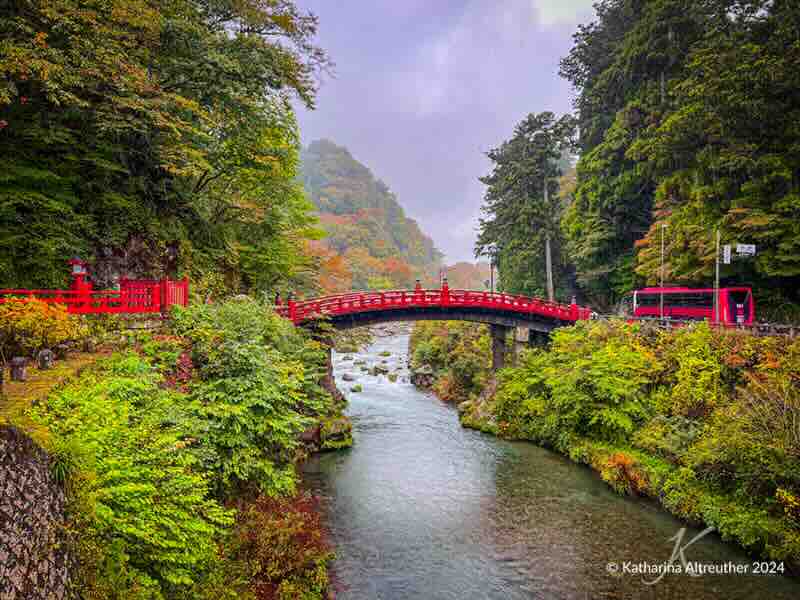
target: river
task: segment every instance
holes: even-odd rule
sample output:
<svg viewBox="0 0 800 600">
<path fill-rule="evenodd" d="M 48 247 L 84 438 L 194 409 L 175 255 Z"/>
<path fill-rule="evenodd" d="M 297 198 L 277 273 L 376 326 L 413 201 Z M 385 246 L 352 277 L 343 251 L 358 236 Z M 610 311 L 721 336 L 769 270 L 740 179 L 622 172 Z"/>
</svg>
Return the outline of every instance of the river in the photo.
<svg viewBox="0 0 800 600">
<path fill-rule="evenodd" d="M 353 599 L 573 599 L 800 599 L 800 584 L 787 578 L 773 576 L 668 574 L 660 582 L 647 586 L 640 575 L 628 572 L 638 563 L 658 564 L 670 559 L 675 541 L 669 541 L 685 526 L 651 501 L 619 497 L 594 472 L 555 453 L 525 442 L 510 442 L 460 427 L 455 409 L 408 383 L 407 357 L 408 335 L 380 337 L 362 353 L 333 356 L 338 387 L 347 395 L 354 428 L 354 448 L 313 457 L 305 466 L 306 484 L 321 496 L 324 514 L 337 555 L 333 568 L 338 600 Z M 711 533 L 685 550 L 687 560 L 718 565 L 752 565 L 742 550 Z M 400 376 L 397 382 L 363 372 L 357 360 L 369 366 L 383 363 Z M 687 528 L 683 545 L 700 531 Z M 344 373 L 356 376 L 354 383 L 341 380 Z M 362 393 L 349 391 L 356 383 L 363 387 Z"/>
</svg>

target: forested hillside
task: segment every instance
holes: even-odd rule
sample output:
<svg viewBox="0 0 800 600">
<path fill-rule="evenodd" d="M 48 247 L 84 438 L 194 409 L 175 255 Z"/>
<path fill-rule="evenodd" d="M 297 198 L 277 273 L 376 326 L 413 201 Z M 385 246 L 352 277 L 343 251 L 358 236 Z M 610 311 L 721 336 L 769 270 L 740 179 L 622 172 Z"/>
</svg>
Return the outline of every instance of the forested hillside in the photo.
<svg viewBox="0 0 800 600">
<path fill-rule="evenodd" d="M 662 233 L 664 238 L 664 275 L 666 284 L 708 286 L 713 282 L 716 229 L 724 244 L 748 243 L 757 245 L 757 256 L 722 266 L 721 283 L 752 285 L 764 314 L 790 319 L 800 285 L 800 13 L 795 2 L 750 0 L 601 0 L 594 23 L 578 27 L 572 50 L 562 62 L 560 73 L 576 87 L 576 115 L 560 119 L 549 113 L 531 115 L 521 122 L 513 138 L 490 154 L 496 169 L 487 179 L 486 218 L 476 251 L 486 255 L 496 251 L 506 287 L 543 293 L 543 275 L 528 273 L 518 265 L 532 265 L 542 273 L 545 235 L 551 236 L 556 286 L 565 292 L 574 273 L 578 287 L 590 302 L 609 307 L 630 289 L 659 282 Z M 579 155 L 576 188 L 554 203 L 555 181 L 563 172 L 555 166 L 555 155 L 566 145 Z M 510 206 L 521 206 L 529 227 L 504 228 Z M 549 199 L 544 196 L 543 177 L 548 177 Z M 521 177 L 514 179 L 517 167 L 525 169 Z"/>
<path fill-rule="evenodd" d="M 67 280 L 66 260 L 76 255 L 88 261 L 97 287 L 110 286 L 119 277 L 191 276 L 196 290 L 241 291 L 297 286 L 309 278 L 304 239 L 318 236 L 308 202 L 296 180 L 299 145 L 291 99 L 313 107 L 316 72 L 327 65 L 326 55 L 313 44 L 317 18 L 299 11 L 292 2 L 215 2 L 120 0 L 87 3 L 79 0 L 57 0 L 53 2 L 0 3 L 0 287 L 63 287 Z"/>
<path fill-rule="evenodd" d="M 449 286 L 454 289 L 462 289 L 479 290 L 488 289 L 490 284 L 490 268 L 488 263 L 480 262 L 475 263 L 463 262 L 459 262 L 452 265 L 448 265 L 445 269 L 448 279 Z"/>
<path fill-rule="evenodd" d="M 319 212 L 320 221 L 327 233 L 327 237 L 314 245 L 313 250 L 317 255 L 321 265 L 321 283 L 323 290 L 328 292 L 363 289 L 408 288 L 414 286 L 414 279 L 436 280 L 442 255 L 413 219 L 408 218 L 395 196 L 384 182 L 378 180 L 366 166 L 355 160 L 347 149 L 327 140 L 318 140 L 301 152 L 302 178 L 306 189 Z"/>
</svg>

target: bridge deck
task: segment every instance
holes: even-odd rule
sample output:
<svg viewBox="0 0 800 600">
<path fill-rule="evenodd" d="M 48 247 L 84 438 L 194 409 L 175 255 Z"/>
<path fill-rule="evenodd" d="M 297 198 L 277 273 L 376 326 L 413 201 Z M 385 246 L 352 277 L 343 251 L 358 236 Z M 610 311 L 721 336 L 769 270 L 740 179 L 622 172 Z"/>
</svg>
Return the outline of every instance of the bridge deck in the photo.
<svg viewBox="0 0 800 600">
<path fill-rule="evenodd" d="M 390 313 L 394 311 L 406 316 L 415 309 L 428 310 L 432 308 L 451 309 L 478 309 L 485 313 L 517 314 L 521 316 L 536 316 L 560 322 L 572 322 L 590 318 L 591 310 L 584 307 L 549 302 L 541 299 L 498 293 L 463 290 L 452 290 L 445 288 L 438 290 L 400 290 L 373 292 L 355 292 L 299 301 L 292 301 L 278 309 L 280 313 L 298 324 L 323 316 L 332 318 L 363 313 Z"/>
</svg>

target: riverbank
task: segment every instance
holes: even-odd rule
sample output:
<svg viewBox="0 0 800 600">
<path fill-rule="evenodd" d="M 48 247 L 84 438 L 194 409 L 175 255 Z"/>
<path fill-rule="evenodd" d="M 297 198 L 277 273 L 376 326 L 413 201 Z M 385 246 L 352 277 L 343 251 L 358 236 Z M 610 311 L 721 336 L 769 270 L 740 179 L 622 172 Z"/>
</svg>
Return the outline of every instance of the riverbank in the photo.
<svg viewBox="0 0 800 600">
<path fill-rule="evenodd" d="M 555 332 L 550 349 L 525 351 L 516 366 L 500 372 L 494 393 L 472 392 L 459 407 L 462 425 L 509 439 L 529 441 L 548 447 L 594 469 L 617 493 L 652 497 L 670 512 L 688 522 L 714 527 L 725 540 L 735 541 L 753 555 L 780 562 L 785 570 L 797 574 L 800 558 L 800 342 L 777 338 L 758 338 L 734 332 L 714 332 L 704 325 L 667 333 L 619 323 L 587 323 Z M 455 355 L 444 352 L 434 389 L 457 376 L 457 364 L 465 362 L 459 329 L 440 326 L 416 331 L 412 343 L 413 356 L 422 358 L 431 347 L 461 348 Z"/>
<path fill-rule="evenodd" d="M 334 376 L 348 399 L 347 413 L 353 422 L 355 444 L 345 452 L 314 455 L 303 466 L 305 482 L 321 500 L 320 508 L 337 555 L 330 568 L 339 600 L 371 600 L 378 598 L 525 600 L 532 598 L 614 598 L 620 600 L 648 598 L 690 598 L 700 600 L 796 599 L 800 583 L 783 577 L 707 575 L 702 577 L 668 575 L 656 585 L 647 585 L 638 574 L 610 573 L 608 564 L 640 563 L 661 564 L 670 558 L 676 534 L 685 527 L 686 542 L 702 531 L 684 524 L 649 500 L 620 496 L 590 470 L 557 453 L 528 442 L 511 441 L 460 426 L 456 408 L 408 382 L 408 335 L 376 336 L 372 345 L 355 353 L 334 354 Z M 688 560 L 709 564 L 751 565 L 744 551 L 712 534 L 694 543 L 685 553 Z M 376 365 L 384 365 L 399 378 L 370 373 Z"/>
<path fill-rule="evenodd" d="M 61 541 L 69 553 L 71 590 L 82 597 L 143 599 L 326 598 L 329 592 L 328 565 L 334 557 L 312 495 L 302 490 L 298 467 L 312 452 L 349 446 L 351 425 L 342 412 L 344 406 L 323 388 L 327 374 L 326 353 L 321 344 L 253 300 L 242 299 L 211 305 L 197 305 L 177 312 L 161 334 L 138 334 L 134 343 L 94 363 L 24 411 L 24 418 L 35 426 L 37 443 L 44 449 L 55 484 L 66 492 Z"/>
</svg>

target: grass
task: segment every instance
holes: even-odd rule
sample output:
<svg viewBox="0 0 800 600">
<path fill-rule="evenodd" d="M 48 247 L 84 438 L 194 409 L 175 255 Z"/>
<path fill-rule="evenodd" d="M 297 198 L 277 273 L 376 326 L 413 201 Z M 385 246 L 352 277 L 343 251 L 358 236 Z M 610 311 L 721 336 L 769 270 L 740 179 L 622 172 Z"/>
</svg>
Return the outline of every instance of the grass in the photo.
<svg viewBox="0 0 800 600">
<path fill-rule="evenodd" d="M 46 398 L 52 391 L 61 386 L 77 375 L 84 369 L 93 364 L 99 359 L 109 355 L 108 351 L 101 351 L 93 353 L 72 353 L 68 359 L 54 362 L 52 370 L 40 370 L 32 363 L 27 369 L 27 381 L 10 381 L 10 370 L 6 368 L 3 388 L 0 394 L 0 425 L 14 425 L 35 438 L 41 438 L 37 433 L 44 434 L 30 420 L 26 415 L 27 409 L 35 402 Z"/>
</svg>

